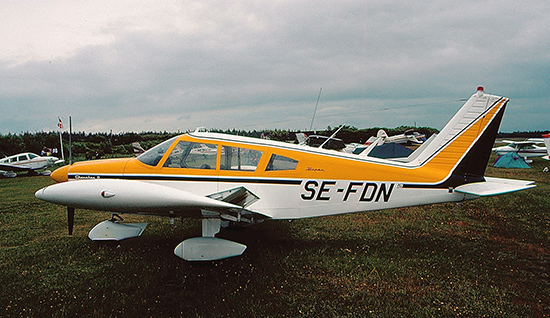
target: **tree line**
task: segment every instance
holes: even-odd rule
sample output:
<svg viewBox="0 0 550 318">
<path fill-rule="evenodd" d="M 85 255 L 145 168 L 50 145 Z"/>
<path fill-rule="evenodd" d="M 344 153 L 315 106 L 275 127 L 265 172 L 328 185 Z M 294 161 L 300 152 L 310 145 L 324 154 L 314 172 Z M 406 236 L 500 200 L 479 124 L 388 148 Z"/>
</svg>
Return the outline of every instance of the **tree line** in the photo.
<svg viewBox="0 0 550 318">
<path fill-rule="evenodd" d="M 71 135 L 73 156 L 85 156 L 86 152 L 91 153 L 97 153 L 103 156 L 124 156 L 133 154 L 132 142 L 139 142 L 143 149 L 148 149 L 157 144 L 174 136 L 181 134 L 181 132 L 168 132 L 143 132 L 137 133 L 133 132 L 119 133 L 95 133 L 75 132 Z M 60 153 L 60 138 L 58 132 L 24 132 L 26 133 L 0 135 L 0 157 L 8 156 L 23 152 L 32 152 L 40 154 L 43 149 L 47 148 L 51 149 L 58 148 Z M 391 136 L 402 133 L 409 129 L 425 134 L 427 138 L 439 130 L 428 127 L 421 127 L 401 126 L 393 128 L 384 128 L 378 127 L 362 129 L 351 126 L 344 126 L 335 136 L 347 143 L 363 143 L 371 136 L 376 136 L 378 130 L 383 129 Z M 286 130 L 255 130 L 249 131 L 232 129 L 226 130 L 213 129 L 210 131 L 222 133 L 260 138 L 266 137 L 270 139 L 291 142 L 296 140 L 295 135 L 298 131 Z M 544 132 L 538 131 L 526 132 L 499 133 L 498 137 L 503 138 L 519 137 L 524 138 L 540 138 Z M 339 127 L 329 127 L 321 131 L 301 131 L 308 135 L 316 134 L 326 136 L 332 135 Z M 64 130 L 62 134 L 64 153 L 68 155 L 69 139 L 69 133 Z"/>
<path fill-rule="evenodd" d="M 167 139 L 179 134 L 180 133 L 158 132 L 148 132 L 134 133 L 134 132 L 115 134 L 111 133 L 95 133 L 73 132 L 71 136 L 72 152 L 73 156 L 85 156 L 86 152 L 93 153 L 97 153 L 101 155 L 128 155 L 133 153 L 132 142 L 138 142 L 145 150 Z M 39 154 L 45 149 L 59 149 L 58 153 L 61 153 L 60 144 L 60 137 L 58 132 L 39 132 L 31 133 L 28 132 L 20 134 L 14 134 L 0 135 L 0 157 L 7 156 L 18 153 L 25 152 L 31 152 Z M 61 135 L 63 142 L 63 151 L 67 157 L 69 148 L 69 133 L 65 131 Z"/>
</svg>

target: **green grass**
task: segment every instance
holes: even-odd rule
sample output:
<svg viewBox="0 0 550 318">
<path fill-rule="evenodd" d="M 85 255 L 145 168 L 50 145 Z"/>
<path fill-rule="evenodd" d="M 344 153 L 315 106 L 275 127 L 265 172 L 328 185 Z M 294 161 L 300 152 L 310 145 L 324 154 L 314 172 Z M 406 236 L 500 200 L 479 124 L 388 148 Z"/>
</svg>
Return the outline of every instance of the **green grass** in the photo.
<svg viewBox="0 0 550 318">
<path fill-rule="evenodd" d="M 532 169 L 517 170 L 488 169 L 488 175 L 537 181 L 537 188 L 517 193 L 465 202 L 460 205 L 450 203 L 293 221 L 270 221 L 240 230 L 222 230 L 219 236 L 246 244 L 248 248 L 242 256 L 216 262 L 189 263 L 173 255 L 174 246 L 186 238 L 200 235 L 200 220 L 184 220 L 171 227 L 166 219 L 125 215 L 125 221 L 148 222 L 148 227 L 141 237 L 118 243 L 98 244 L 87 239 L 87 232 L 97 223 L 108 218 L 108 213 L 77 210 L 74 236 L 67 236 L 65 209 L 38 200 L 33 196 L 36 190 L 53 182 L 47 177 L 20 177 L 13 179 L 0 179 L 0 192 L 3 202 L 0 208 L 0 317 L 194 317 L 445 317 L 550 317 L 550 173 L 540 172 L 550 163 L 536 158 Z"/>
</svg>

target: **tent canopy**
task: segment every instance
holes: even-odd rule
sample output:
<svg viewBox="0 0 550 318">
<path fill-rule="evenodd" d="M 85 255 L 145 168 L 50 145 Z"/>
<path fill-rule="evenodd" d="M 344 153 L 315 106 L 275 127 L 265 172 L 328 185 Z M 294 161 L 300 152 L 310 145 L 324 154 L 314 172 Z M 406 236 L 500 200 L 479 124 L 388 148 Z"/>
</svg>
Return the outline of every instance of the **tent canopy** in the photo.
<svg viewBox="0 0 550 318">
<path fill-rule="evenodd" d="M 493 166 L 495 167 L 502 168 L 531 168 L 524 160 L 523 158 L 516 153 L 510 152 L 509 152 L 497 158 Z"/>
</svg>

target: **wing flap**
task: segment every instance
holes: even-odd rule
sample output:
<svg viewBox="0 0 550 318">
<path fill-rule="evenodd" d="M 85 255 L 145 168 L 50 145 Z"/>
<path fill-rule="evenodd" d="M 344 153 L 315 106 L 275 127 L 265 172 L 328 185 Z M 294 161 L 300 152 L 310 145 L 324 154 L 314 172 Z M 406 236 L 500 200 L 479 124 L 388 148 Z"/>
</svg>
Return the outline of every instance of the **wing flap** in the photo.
<svg viewBox="0 0 550 318">
<path fill-rule="evenodd" d="M 473 195 L 480 196 L 490 196 L 504 194 L 514 192 L 531 188 L 536 187 L 534 181 L 530 181 L 513 179 L 495 178 L 491 177 L 485 177 L 486 182 L 471 183 L 459 186 L 454 189 L 456 192 Z"/>
<path fill-rule="evenodd" d="M 244 187 L 239 187 L 212 194 L 211 194 L 206 197 L 213 199 L 229 203 L 240 206 L 244 208 L 255 202 L 259 200 L 259 197 Z"/>
</svg>

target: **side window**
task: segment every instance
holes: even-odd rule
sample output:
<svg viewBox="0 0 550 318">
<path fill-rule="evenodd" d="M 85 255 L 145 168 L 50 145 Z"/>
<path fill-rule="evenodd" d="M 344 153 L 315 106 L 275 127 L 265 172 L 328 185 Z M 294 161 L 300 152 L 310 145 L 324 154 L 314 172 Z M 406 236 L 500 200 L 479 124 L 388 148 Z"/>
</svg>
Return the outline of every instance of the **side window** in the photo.
<svg viewBox="0 0 550 318">
<path fill-rule="evenodd" d="M 22 155 L 18 157 L 18 161 L 23 161 L 27 160 L 27 155 Z"/>
<path fill-rule="evenodd" d="M 217 151 L 217 145 L 179 141 L 167 158 L 163 166 L 173 168 L 209 169 L 216 169 Z"/>
<path fill-rule="evenodd" d="M 298 161 L 287 157 L 275 154 L 273 154 L 270 159 L 268 164 L 266 168 L 266 171 L 274 171 L 291 170 L 295 170 L 297 166 L 298 162 Z"/>
<path fill-rule="evenodd" d="M 262 155 L 262 152 L 260 151 L 244 148 L 235 147 L 223 146 L 221 156 L 221 170 L 228 170 L 251 171 L 255 171 Z"/>
</svg>

